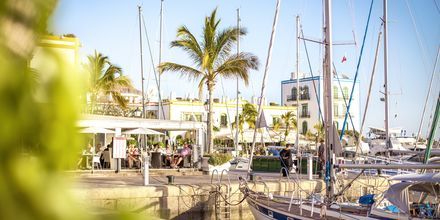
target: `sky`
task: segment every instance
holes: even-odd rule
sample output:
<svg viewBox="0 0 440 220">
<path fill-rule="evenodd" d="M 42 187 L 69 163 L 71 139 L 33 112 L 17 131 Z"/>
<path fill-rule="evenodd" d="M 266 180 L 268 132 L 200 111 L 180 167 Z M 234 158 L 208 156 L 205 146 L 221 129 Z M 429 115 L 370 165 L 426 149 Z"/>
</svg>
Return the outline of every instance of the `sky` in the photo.
<svg viewBox="0 0 440 220">
<path fill-rule="evenodd" d="M 417 133 L 430 80 L 440 42 L 440 0 L 388 0 L 388 74 L 390 127 L 401 127 L 407 130 L 407 134 Z M 51 32 L 58 34 L 74 33 L 79 39 L 82 45 L 80 52 L 82 59 L 96 50 L 109 57 L 111 62 L 121 67 L 124 73 L 131 78 L 136 88 L 141 89 L 139 38 L 138 5 L 142 6 L 142 12 L 150 42 L 154 65 L 158 64 L 159 48 L 160 0 L 105 0 L 60 0 L 51 23 Z M 247 87 L 240 82 L 241 97 L 249 99 L 253 96 L 259 96 L 260 92 L 275 9 L 276 0 L 164 0 L 164 9 L 162 61 L 169 61 L 192 65 L 191 61 L 183 51 L 169 46 L 171 41 L 176 39 L 176 31 L 179 26 L 186 25 L 196 36 L 200 38 L 204 18 L 216 8 L 218 16 L 221 20 L 220 27 L 224 28 L 236 25 L 236 11 L 240 8 L 241 26 L 246 28 L 248 33 L 240 40 L 240 50 L 252 53 L 260 58 L 259 70 L 250 72 L 250 83 Z M 322 37 L 322 2 L 317 0 L 282 0 L 277 30 L 272 55 L 272 62 L 269 67 L 266 94 L 268 101 L 281 103 L 281 81 L 289 79 L 296 66 L 296 26 L 295 17 L 299 14 L 305 37 L 319 41 Z M 366 26 L 371 1 L 337 0 L 333 2 L 333 37 L 334 43 L 354 42 L 355 37 L 357 45 L 338 45 L 333 47 L 334 63 L 337 71 L 352 78 L 355 74 Z M 364 107 L 374 60 L 374 56 L 383 12 L 383 1 L 376 0 L 373 4 L 371 17 L 359 70 L 362 113 Z M 384 127 L 384 103 L 379 100 L 382 96 L 384 78 L 383 47 L 381 47 L 372 88 L 372 93 L 366 119 L 366 126 Z M 162 93 L 165 99 L 173 92 L 177 97 L 198 97 L 197 83 L 180 77 L 178 73 L 165 73 L 162 78 Z M 300 71 L 310 76 L 311 72 L 315 75 L 322 75 L 322 62 L 323 50 L 320 44 L 306 42 L 312 71 L 310 70 L 302 41 L 300 51 Z M 435 105 L 440 89 L 439 67 L 437 67 L 423 125 L 422 136 L 427 136 Z M 142 27 L 145 83 L 146 91 L 156 90 L 151 59 L 146 41 L 145 29 Z M 235 97 L 235 81 L 223 79 L 218 82 L 214 95 L 218 97 L 224 96 Z M 345 54 L 348 62 L 340 63 Z"/>
</svg>

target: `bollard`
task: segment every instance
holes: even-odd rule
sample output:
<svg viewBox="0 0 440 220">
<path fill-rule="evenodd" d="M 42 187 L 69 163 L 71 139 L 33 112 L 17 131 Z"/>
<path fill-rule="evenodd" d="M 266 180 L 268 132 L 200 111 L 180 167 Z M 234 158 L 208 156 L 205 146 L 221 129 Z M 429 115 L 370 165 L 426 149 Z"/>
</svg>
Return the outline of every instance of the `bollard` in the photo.
<svg viewBox="0 0 440 220">
<path fill-rule="evenodd" d="M 250 177 L 249 181 L 254 181 L 255 179 L 255 174 L 251 172 L 249 175 L 249 179 Z"/>
<path fill-rule="evenodd" d="M 173 175 L 169 175 L 165 177 L 169 178 L 168 179 L 168 184 L 174 184 L 174 176 Z"/>
<path fill-rule="evenodd" d="M 313 178 L 313 158 L 310 154 L 307 160 L 307 168 L 308 180 L 312 180 Z"/>
<path fill-rule="evenodd" d="M 143 166 L 144 176 L 143 174 L 144 180 L 144 186 L 149 185 L 149 158 L 148 156 L 144 156 L 143 161 Z"/>
</svg>

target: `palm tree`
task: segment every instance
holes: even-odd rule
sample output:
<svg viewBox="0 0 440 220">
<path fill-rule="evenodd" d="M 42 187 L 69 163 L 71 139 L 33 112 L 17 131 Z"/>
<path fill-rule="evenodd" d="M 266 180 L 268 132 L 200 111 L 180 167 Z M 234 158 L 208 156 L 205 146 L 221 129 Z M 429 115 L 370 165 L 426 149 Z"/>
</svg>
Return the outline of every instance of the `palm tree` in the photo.
<svg viewBox="0 0 440 220">
<path fill-rule="evenodd" d="M 248 124 L 249 128 L 255 128 L 256 124 L 257 117 L 258 113 L 256 108 L 253 104 L 249 103 L 245 103 L 243 106 L 242 114 L 243 114 L 244 121 Z"/>
<path fill-rule="evenodd" d="M 297 127 L 297 122 L 295 114 L 291 111 L 289 111 L 282 115 L 281 114 L 281 119 L 284 125 L 285 129 L 284 137 L 284 141 L 286 141 L 287 137 L 289 134 L 291 129 L 296 129 Z"/>
<path fill-rule="evenodd" d="M 127 102 L 118 90 L 122 87 L 132 87 L 131 80 L 126 76 L 122 74 L 122 69 L 115 65 L 110 62 L 108 57 L 101 54 L 95 51 L 93 55 L 88 56 L 88 61 L 87 69 L 89 76 L 89 90 L 91 102 L 91 113 L 95 113 L 94 112 L 95 105 L 99 94 L 110 95 L 117 105 L 124 109 L 127 107 Z"/>
<path fill-rule="evenodd" d="M 208 142 L 208 153 L 213 152 L 213 133 L 212 112 L 213 98 L 212 96 L 217 80 L 221 77 L 234 79 L 238 77 L 243 80 L 246 85 L 248 84 L 249 72 L 252 69 L 257 70 L 259 62 L 257 57 L 249 53 L 241 53 L 231 55 L 231 50 L 237 41 L 238 37 L 246 34 L 246 30 L 235 27 L 227 28 L 223 30 L 217 30 L 221 20 L 216 18 L 216 8 L 210 15 L 206 17 L 203 29 L 203 37 L 198 41 L 194 35 L 190 32 L 186 26 L 179 27 L 177 31 L 177 39 L 171 42 L 171 47 L 177 47 L 183 49 L 189 56 L 195 65 L 191 66 L 169 62 L 164 62 L 159 65 L 159 71 L 162 73 L 167 71 L 178 72 L 183 76 L 187 77 L 191 80 L 199 80 L 198 87 L 201 94 L 204 86 L 207 85 L 208 95 L 208 117 L 207 122 L 208 130 L 207 134 Z"/>
</svg>

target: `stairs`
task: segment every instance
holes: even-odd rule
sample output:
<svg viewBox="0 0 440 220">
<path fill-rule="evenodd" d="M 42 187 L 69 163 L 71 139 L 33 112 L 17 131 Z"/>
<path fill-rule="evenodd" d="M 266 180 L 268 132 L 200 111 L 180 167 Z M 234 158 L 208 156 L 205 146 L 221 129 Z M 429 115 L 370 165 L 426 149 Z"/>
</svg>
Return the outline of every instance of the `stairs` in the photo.
<svg viewBox="0 0 440 220">
<path fill-rule="evenodd" d="M 214 184 L 213 179 L 214 179 L 214 175 L 217 174 L 217 178 L 216 186 L 217 190 L 215 194 L 214 193 L 215 199 L 215 219 L 218 220 L 227 220 L 231 219 L 231 209 L 230 205 L 231 201 L 231 182 L 226 170 L 222 171 L 220 177 L 218 174 L 219 174 L 217 170 L 214 170 L 216 171 L 212 173 L 211 180 L 211 184 Z M 226 183 L 222 183 L 224 172 L 227 178 L 227 182 Z"/>
<path fill-rule="evenodd" d="M 215 215 L 217 220 L 227 220 L 231 219 L 231 214 L 230 201 L 231 203 L 230 194 L 230 186 L 228 185 L 219 184 L 218 189 L 219 192 L 215 194 Z"/>
</svg>

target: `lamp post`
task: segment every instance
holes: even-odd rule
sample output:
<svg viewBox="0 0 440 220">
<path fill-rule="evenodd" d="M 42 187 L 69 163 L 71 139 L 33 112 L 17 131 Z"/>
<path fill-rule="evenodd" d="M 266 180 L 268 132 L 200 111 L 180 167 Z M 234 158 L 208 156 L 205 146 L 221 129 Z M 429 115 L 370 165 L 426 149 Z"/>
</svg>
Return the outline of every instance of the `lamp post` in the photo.
<svg viewBox="0 0 440 220">
<path fill-rule="evenodd" d="M 209 129 L 208 122 L 208 120 L 209 116 L 208 118 L 209 110 L 209 104 L 207 100 L 206 100 L 203 105 L 206 113 L 207 113 L 206 120 L 207 129 Z M 208 138 L 205 138 L 205 142 L 204 146 L 206 147 L 207 146 L 207 142 L 210 141 L 206 139 Z M 209 149 L 208 150 L 209 152 Z"/>
</svg>

